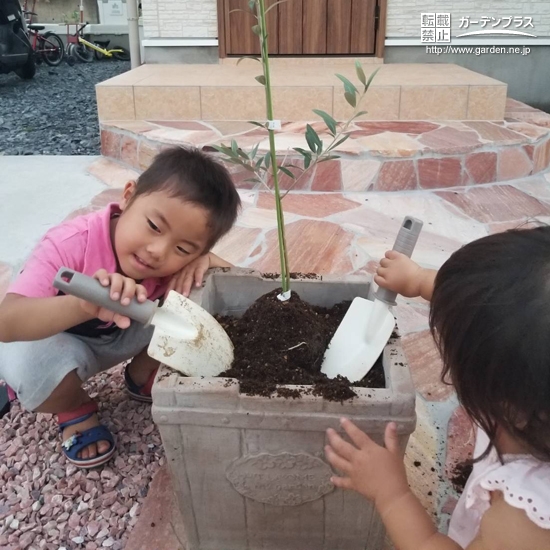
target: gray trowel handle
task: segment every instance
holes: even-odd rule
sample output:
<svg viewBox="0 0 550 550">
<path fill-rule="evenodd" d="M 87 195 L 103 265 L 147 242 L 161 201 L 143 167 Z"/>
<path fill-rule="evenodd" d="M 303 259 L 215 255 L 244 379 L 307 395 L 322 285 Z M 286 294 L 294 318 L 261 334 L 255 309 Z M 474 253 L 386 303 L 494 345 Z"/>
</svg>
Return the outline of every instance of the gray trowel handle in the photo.
<svg viewBox="0 0 550 550">
<path fill-rule="evenodd" d="M 402 253 L 410 258 L 413 252 L 423 225 L 423 222 L 413 217 L 407 216 L 404 219 L 392 250 Z M 396 301 L 397 293 L 380 287 L 375 294 L 375 299 L 379 300 L 389 305 L 396 305 Z"/>
<path fill-rule="evenodd" d="M 148 300 L 140 304 L 134 297 L 129 305 L 123 305 L 118 301 L 112 300 L 110 296 L 110 287 L 104 287 L 98 280 L 68 268 L 60 268 L 53 282 L 53 286 L 65 294 L 74 296 L 147 325 L 151 322 L 153 316 L 157 308 L 156 303 Z"/>
</svg>

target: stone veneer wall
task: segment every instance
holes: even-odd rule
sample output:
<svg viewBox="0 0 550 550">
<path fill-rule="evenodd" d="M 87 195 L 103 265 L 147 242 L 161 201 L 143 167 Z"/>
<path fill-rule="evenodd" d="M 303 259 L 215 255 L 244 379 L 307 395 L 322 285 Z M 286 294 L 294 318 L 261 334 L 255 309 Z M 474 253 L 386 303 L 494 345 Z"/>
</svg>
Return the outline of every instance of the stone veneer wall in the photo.
<svg viewBox="0 0 550 550">
<path fill-rule="evenodd" d="M 386 36 L 391 38 L 406 37 L 416 38 L 420 36 L 420 13 L 425 12 L 436 12 L 451 13 L 452 25 L 452 36 L 457 34 L 462 17 L 469 16 L 471 20 L 481 20 L 482 16 L 499 18 L 508 17 L 532 17 L 534 29 L 526 29 L 538 36 L 550 36 L 550 2 L 546 0 L 507 0 L 496 2 L 492 0 L 479 0 L 475 2 L 470 0 L 388 0 L 388 12 Z M 216 38 L 218 34 L 217 27 L 217 11 L 216 0 L 142 0 L 142 10 L 145 38 Z M 481 29 L 478 24 L 474 30 Z M 515 28 L 513 23 L 509 28 Z"/>
<path fill-rule="evenodd" d="M 216 0 L 142 0 L 142 16 L 145 38 L 217 38 L 218 34 L 217 23 L 217 5 Z"/>
</svg>

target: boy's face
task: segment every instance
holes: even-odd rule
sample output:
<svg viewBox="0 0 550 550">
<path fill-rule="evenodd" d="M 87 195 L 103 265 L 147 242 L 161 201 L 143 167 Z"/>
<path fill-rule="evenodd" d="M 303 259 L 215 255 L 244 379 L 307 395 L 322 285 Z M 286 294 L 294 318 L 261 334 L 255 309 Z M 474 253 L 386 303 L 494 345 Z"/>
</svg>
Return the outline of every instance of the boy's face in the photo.
<svg viewBox="0 0 550 550">
<path fill-rule="evenodd" d="M 138 280 L 154 277 L 163 277 L 173 275 L 204 252 L 209 236 L 209 212 L 202 207 L 185 202 L 176 197 L 171 197 L 166 191 L 161 191 L 139 196 L 130 204 L 135 188 L 135 183 L 131 182 L 126 185 L 120 205 L 122 213 L 116 224 L 113 241 L 115 250 L 122 272 L 128 277 Z"/>
</svg>

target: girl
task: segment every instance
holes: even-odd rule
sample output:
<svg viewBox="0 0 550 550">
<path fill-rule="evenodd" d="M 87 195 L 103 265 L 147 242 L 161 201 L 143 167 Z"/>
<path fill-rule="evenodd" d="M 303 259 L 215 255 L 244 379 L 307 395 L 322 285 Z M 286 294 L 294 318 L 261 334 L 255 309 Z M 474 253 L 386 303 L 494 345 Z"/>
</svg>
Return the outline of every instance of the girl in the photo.
<svg viewBox="0 0 550 550">
<path fill-rule="evenodd" d="M 387 425 L 384 448 L 380 447 L 348 420 L 342 419 L 342 426 L 351 439 L 351 444 L 345 441 L 333 430 L 328 430 L 327 460 L 344 476 L 332 478 L 335 486 L 354 490 L 373 500 L 395 546 L 400 550 L 550 550 L 550 337 L 550 226 L 516 231 L 488 236 L 467 245 L 453 254 L 438 272 L 423 269 L 401 254 L 389 252 L 381 263 L 375 280 L 380 285 L 410 297 L 421 295 L 431 300 L 430 327 L 443 359 L 443 377 L 449 377 L 456 389 L 459 401 L 478 428 L 474 468 L 452 517 L 448 537 L 438 533 L 430 518 L 408 486 L 404 465 L 398 447 L 395 423 Z"/>
</svg>

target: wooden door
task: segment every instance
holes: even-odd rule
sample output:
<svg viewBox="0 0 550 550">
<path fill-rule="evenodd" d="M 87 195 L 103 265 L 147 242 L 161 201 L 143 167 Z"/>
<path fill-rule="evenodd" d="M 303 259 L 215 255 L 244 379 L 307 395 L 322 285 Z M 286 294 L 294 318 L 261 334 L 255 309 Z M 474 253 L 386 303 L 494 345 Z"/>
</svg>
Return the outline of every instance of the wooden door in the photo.
<svg viewBox="0 0 550 550">
<path fill-rule="evenodd" d="M 269 36 L 269 51 L 271 55 L 371 55 L 375 53 L 378 16 L 377 0 L 287 0 L 272 8 L 267 15 L 267 21 Z M 248 0 L 218 0 L 219 12 L 223 19 L 220 23 L 220 31 L 221 55 L 260 55 L 260 48 L 258 38 L 251 30 L 256 21 L 248 9 Z M 266 0 L 266 7 L 273 5 L 276 0 Z"/>
<path fill-rule="evenodd" d="M 252 27 L 256 24 L 256 20 L 250 12 L 248 8 L 248 0 L 225 0 L 224 5 L 225 32 L 227 53 L 233 55 L 260 55 L 260 48 L 259 37 L 252 32 Z M 270 10 L 266 17 L 266 21 L 268 29 L 269 55 L 278 53 L 278 31 L 279 27 L 278 18 L 278 5 L 275 8 Z M 266 0 L 266 8 L 275 3 L 275 0 Z"/>
</svg>

